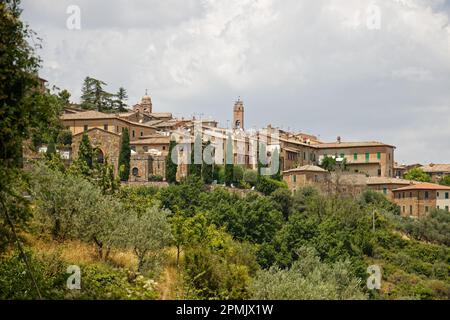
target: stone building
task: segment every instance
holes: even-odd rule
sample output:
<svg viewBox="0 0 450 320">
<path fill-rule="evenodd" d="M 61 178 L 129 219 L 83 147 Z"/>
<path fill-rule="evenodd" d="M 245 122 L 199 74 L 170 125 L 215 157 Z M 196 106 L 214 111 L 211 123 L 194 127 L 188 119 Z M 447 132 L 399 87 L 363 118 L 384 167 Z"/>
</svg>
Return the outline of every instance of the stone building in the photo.
<svg viewBox="0 0 450 320">
<path fill-rule="evenodd" d="M 121 135 L 114 132 L 108 131 L 101 128 L 94 127 L 85 131 L 87 135 L 95 154 L 94 160 L 98 162 L 102 163 L 106 160 L 108 163 L 113 165 L 115 170 L 116 174 L 118 174 L 118 161 L 119 153 L 121 142 Z M 81 142 L 84 132 L 79 132 L 72 137 L 72 158 L 73 160 L 77 159 L 78 155 L 79 146 Z"/>
<path fill-rule="evenodd" d="M 347 166 L 350 172 L 364 174 L 368 176 L 389 177 L 393 177 L 394 171 L 394 153 L 395 147 L 384 143 L 374 141 L 366 142 L 341 142 L 339 137 L 338 142 L 330 143 L 317 143 L 314 145 L 320 162 L 324 157 L 331 156 L 340 157 L 346 159 Z"/>
<path fill-rule="evenodd" d="M 450 174 L 450 164 L 435 164 L 431 163 L 431 164 L 420 167 L 424 172 L 430 175 L 432 181 L 435 182 L 439 182 L 439 180 L 445 176 L 449 176 Z"/>
<path fill-rule="evenodd" d="M 372 190 L 377 191 L 385 195 L 389 200 L 393 200 L 394 198 L 393 190 L 400 188 L 409 186 L 415 184 L 416 182 L 408 180 L 395 178 L 385 177 L 367 177 L 367 184 L 368 188 Z"/>
<path fill-rule="evenodd" d="M 412 185 L 396 189 L 393 190 L 394 200 L 395 203 L 400 206 L 400 211 L 402 216 L 409 216 L 419 218 L 429 214 L 434 209 L 440 209 L 449 211 L 450 205 L 450 187 L 429 183 L 418 183 Z"/>
<path fill-rule="evenodd" d="M 283 172 L 283 179 L 287 184 L 290 190 L 295 191 L 302 187 L 311 186 L 320 187 L 328 181 L 330 180 L 330 173 L 327 171 L 317 166 L 311 165 L 307 165 L 289 170 Z"/>
</svg>

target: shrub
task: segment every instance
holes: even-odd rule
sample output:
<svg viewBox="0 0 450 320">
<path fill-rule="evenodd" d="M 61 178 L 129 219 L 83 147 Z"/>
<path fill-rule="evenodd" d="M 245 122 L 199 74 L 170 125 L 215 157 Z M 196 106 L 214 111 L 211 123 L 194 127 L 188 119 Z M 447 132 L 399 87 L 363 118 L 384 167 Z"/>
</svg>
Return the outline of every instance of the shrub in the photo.
<svg viewBox="0 0 450 320">
<path fill-rule="evenodd" d="M 70 130 L 62 130 L 58 135 L 57 140 L 58 145 L 69 146 L 72 144 L 72 134 Z"/>
<path fill-rule="evenodd" d="M 258 176 L 257 171 L 255 170 L 246 169 L 245 171 L 244 169 L 243 179 L 244 181 L 252 186 L 254 186 L 257 184 Z"/>
<path fill-rule="evenodd" d="M 149 175 L 149 181 L 157 182 L 161 182 L 163 181 L 163 177 L 160 175 Z"/>
<path fill-rule="evenodd" d="M 339 261 L 330 265 L 321 262 L 313 248 L 302 247 L 299 251 L 300 259 L 293 264 L 291 268 L 283 270 L 277 267 L 273 267 L 268 270 L 263 270 L 258 272 L 255 279 L 252 283 L 250 288 L 251 298 L 259 300 L 294 300 L 329 299 L 333 300 L 366 299 L 367 297 L 363 292 L 361 286 L 361 280 L 355 277 L 350 268 L 350 261 Z"/>
<path fill-rule="evenodd" d="M 287 188 L 287 186 L 286 182 L 282 181 L 274 180 L 274 179 L 261 176 L 258 182 L 257 181 L 256 189 L 266 195 L 269 195 L 279 188 Z"/>
</svg>

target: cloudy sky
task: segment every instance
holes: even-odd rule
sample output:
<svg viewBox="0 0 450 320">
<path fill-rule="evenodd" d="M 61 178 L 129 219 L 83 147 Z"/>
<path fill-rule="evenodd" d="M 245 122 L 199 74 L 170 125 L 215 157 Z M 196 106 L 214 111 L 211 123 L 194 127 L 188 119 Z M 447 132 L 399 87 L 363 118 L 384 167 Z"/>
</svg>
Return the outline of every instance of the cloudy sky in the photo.
<svg viewBox="0 0 450 320">
<path fill-rule="evenodd" d="M 450 163 L 450 0 L 180 0 L 22 0 L 23 17 L 42 39 L 43 49 L 38 51 L 44 63 L 41 75 L 52 84 L 70 91 L 75 102 L 79 99 L 82 82 L 87 75 L 108 82 L 107 90 L 115 92 L 121 85 L 128 90 L 130 106 L 137 103 L 148 88 L 156 112 L 169 111 L 180 117 L 196 114 L 217 119 L 225 127 L 232 116 L 232 106 L 239 95 L 244 100 L 246 111 L 246 127 L 259 128 L 267 124 L 318 135 L 323 141 L 334 141 L 339 134 L 345 141 L 376 140 L 397 145 L 396 160 L 400 162 Z M 67 28 L 69 5 L 79 6 L 81 26 L 80 30 Z"/>
</svg>

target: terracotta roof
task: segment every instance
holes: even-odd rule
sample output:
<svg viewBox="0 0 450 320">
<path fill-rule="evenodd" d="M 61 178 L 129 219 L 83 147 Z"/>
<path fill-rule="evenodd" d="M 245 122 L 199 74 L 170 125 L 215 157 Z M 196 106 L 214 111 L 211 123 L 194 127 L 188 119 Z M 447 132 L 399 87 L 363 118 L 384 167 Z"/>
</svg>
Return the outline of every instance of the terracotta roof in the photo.
<svg viewBox="0 0 450 320">
<path fill-rule="evenodd" d="M 169 144 L 170 142 L 170 137 L 168 136 L 151 136 L 153 137 L 148 137 L 144 139 L 134 140 L 136 141 L 131 141 L 130 144 L 135 145 L 143 145 L 162 144 Z"/>
<path fill-rule="evenodd" d="M 425 172 L 429 173 L 442 172 L 450 172 L 450 164 L 429 164 L 431 165 L 426 165 L 421 167 L 421 169 Z"/>
<path fill-rule="evenodd" d="M 436 184 L 431 183 L 427 183 L 423 182 L 425 183 L 420 183 L 405 187 L 399 188 L 392 191 L 397 191 L 416 190 L 450 190 L 450 187 Z"/>
<path fill-rule="evenodd" d="M 62 120 L 75 120 L 94 119 L 109 119 L 116 118 L 116 114 L 108 114 L 100 112 L 93 110 L 88 110 L 90 111 L 85 111 L 69 114 L 63 114 L 61 117 Z"/>
<path fill-rule="evenodd" d="M 133 115 L 137 113 L 138 112 L 132 111 L 128 111 L 130 112 L 124 112 L 118 113 L 116 114 L 120 117 L 128 117 Z"/>
<path fill-rule="evenodd" d="M 160 112 L 156 113 L 151 113 L 150 116 L 153 117 L 157 118 L 164 117 L 168 117 L 172 118 L 172 113 L 168 112 Z"/>
<path fill-rule="evenodd" d="M 400 179 L 388 177 L 368 177 L 367 179 L 367 183 L 368 185 L 387 184 L 399 184 L 410 185 L 416 183 L 415 181 L 412 181 L 404 179 Z"/>
<path fill-rule="evenodd" d="M 320 167 L 312 165 L 306 165 L 301 167 L 300 167 L 284 171 L 283 173 L 300 172 L 327 172 L 327 171 Z"/>
<path fill-rule="evenodd" d="M 395 146 L 375 141 L 368 141 L 364 142 L 345 142 L 337 143 L 339 142 L 327 143 L 320 143 L 314 144 L 314 146 L 320 149 L 329 148 L 344 148 L 361 147 L 365 147 L 384 146 L 391 147 L 395 148 Z"/>
</svg>

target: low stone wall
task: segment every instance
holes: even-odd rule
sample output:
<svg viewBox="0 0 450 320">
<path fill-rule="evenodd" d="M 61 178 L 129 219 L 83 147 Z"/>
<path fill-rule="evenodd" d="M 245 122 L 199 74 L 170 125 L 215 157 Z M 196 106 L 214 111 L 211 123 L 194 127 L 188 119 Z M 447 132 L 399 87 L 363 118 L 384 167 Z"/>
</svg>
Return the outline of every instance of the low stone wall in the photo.
<svg viewBox="0 0 450 320">
<path fill-rule="evenodd" d="M 162 182 L 146 181 L 131 181 L 129 182 L 121 182 L 123 186 L 150 186 L 160 188 L 165 188 L 169 186 L 170 185 L 166 182 Z"/>
</svg>

